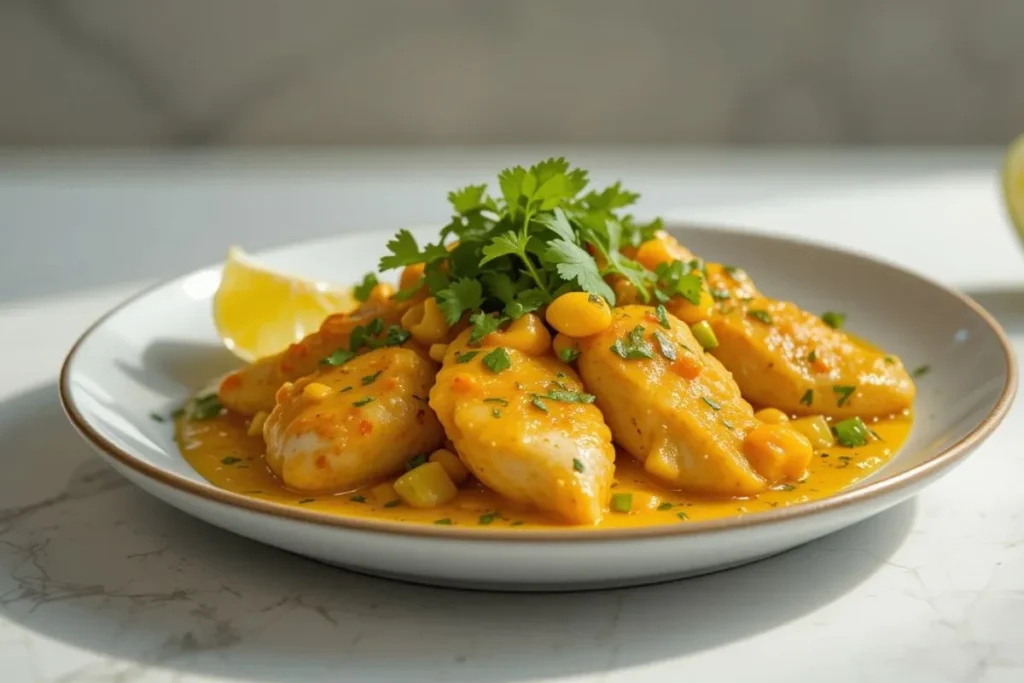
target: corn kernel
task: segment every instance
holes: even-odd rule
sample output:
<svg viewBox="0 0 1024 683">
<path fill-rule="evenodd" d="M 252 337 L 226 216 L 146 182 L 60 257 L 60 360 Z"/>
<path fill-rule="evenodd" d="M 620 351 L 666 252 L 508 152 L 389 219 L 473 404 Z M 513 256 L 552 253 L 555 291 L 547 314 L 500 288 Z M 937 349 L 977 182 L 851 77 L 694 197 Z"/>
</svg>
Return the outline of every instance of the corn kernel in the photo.
<svg viewBox="0 0 1024 683">
<path fill-rule="evenodd" d="M 819 449 L 829 448 L 835 445 L 835 438 L 827 420 L 822 416 L 817 416 L 805 417 L 794 420 L 789 423 L 791 427 L 805 436 L 810 442 L 815 449 Z"/>
<path fill-rule="evenodd" d="M 437 507 L 455 499 L 458 494 L 457 488 L 448 475 L 444 467 L 439 462 L 429 462 L 408 472 L 397 479 L 394 484 L 394 488 L 401 500 L 411 507 L 424 509 Z"/>
<path fill-rule="evenodd" d="M 784 424 L 789 422 L 789 417 L 783 412 L 774 408 L 766 408 L 756 412 L 754 417 L 763 422 L 769 424 Z"/>
<path fill-rule="evenodd" d="M 590 336 L 605 330 L 611 325 L 612 319 L 610 307 L 602 297 L 584 292 L 570 292 L 555 299 L 548 307 L 546 314 L 547 322 L 562 334 L 577 338 Z"/>
<path fill-rule="evenodd" d="M 253 437 L 262 435 L 263 427 L 268 417 L 268 413 L 265 411 L 259 411 L 252 419 L 247 429 L 247 435 Z"/>
<path fill-rule="evenodd" d="M 667 305 L 668 310 L 678 318 L 689 325 L 695 325 L 710 318 L 714 309 L 714 299 L 705 285 L 701 287 L 699 304 L 694 304 L 687 299 L 680 297 L 675 297 Z"/>
<path fill-rule="evenodd" d="M 541 356 L 546 354 L 551 347 L 552 339 L 550 334 L 543 322 L 537 315 L 529 313 L 512 322 L 505 330 L 493 333 L 487 336 L 483 342 L 488 346 L 502 346 L 515 349 L 530 356 Z"/>
<path fill-rule="evenodd" d="M 743 451 L 753 469 L 772 484 L 802 479 L 813 456 L 813 449 L 810 442 L 804 435 L 787 425 L 762 423 L 746 435 L 743 445 Z"/>
<path fill-rule="evenodd" d="M 312 382 L 303 388 L 303 396 L 308 399 L 314 401 L 321 401 L 334 392 L 328 385 L 317 382 Z"/>
<path fill-rule="evenodd" d="M 469 471 L 457 456 L 446 449 L 438 449 L 432 453 L 429 459 L 430 462 L 435 462 L 441 465 L 453 483 L 458 486 L 465 482 L 469 475 Z"/>
</svg>

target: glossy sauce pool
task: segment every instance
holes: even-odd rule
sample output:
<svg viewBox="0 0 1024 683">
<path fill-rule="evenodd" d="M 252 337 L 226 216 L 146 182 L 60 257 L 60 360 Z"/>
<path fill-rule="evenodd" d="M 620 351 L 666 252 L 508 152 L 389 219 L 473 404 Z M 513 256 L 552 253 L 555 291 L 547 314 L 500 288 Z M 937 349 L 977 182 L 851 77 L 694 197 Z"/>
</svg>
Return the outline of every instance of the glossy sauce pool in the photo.
<svg viewBox="0 0 1024 683">
<path fill-rule="evenodd" d="M 224 414 L 208 421 L 180 419 L 177 424 L 177 441 L 186 460 L 205 478 L 218 487 L 256 499 L 314 510 L 343 517 L 370 518 L 421 524 L 484 525 L 506 529 L 567 527 L 541 514 L 510 503 L 471 479 L 452 503 L 436 509 L 419 510 L 400 505 L 385 506 L 394 495 L 375 495 L 372 486 L 340 494 L 316 495 L 290 491 L 265 466 L 263 439 L 246 435 L 247 419 L 236 415 Z M 707 499 L 667 489 L 653 480 L 633 458 L 621 451 L 616 456 L 616 493 L 632 493 L 632 509 L 628 514 L 611 512 L 594 529 L 667 525 L 754 513 L 828 497 L 877 471 L 898 451 L 910 432 L 911 417 L 897 417 L 867 423 L 881 439 L 858 449 L 837 447 L 816 453 L 805 481 L 777 488 L 752 499 Z"/>
</svg>

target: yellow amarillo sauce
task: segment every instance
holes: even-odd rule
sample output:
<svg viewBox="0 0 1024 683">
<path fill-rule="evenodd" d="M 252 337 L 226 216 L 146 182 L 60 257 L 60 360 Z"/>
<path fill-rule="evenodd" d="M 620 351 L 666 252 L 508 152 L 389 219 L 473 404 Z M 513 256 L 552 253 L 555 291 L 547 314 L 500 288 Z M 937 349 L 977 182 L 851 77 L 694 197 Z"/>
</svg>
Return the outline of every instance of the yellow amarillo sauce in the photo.
<svg viewBox="0 0 1024 683">
<path fill-rule="evenodd" d="M 261 436 L 251 437 L 246 434 L 248 419 L 228 412 L 211 420 L 178 419 L 177 436 L 184 457 L 206 480 L 223 489 L 257 499 L 350 518 L 369 518 L 418 524 L 486 525 L 513 530 L 525 528 L 570 528 L 542 514 L 513 504 L 471 479 L 453 502 L 435 509 L 419 510 L 375 496 L 372 485 L 349 492 L 315 495 L 288 490 L 269 470 L 264 459 L 264 444 Z M 785 485 L 751 499 L 708 499 L 665 488 L 646 473 L 640 464 L 624 452 L 617 453 L 615 493 L 632 493 L 632 510 L 628 513 L 608 512 L 594 529 L 657 526 L 756 513 L 828 497 L 877 471 L 892 458 L 909 435 L 912 417 L 902 416 L 867 423 L 881 439 L 859 448 L 836 447 L 816 453 L 804 482 Z"/>
</svg>

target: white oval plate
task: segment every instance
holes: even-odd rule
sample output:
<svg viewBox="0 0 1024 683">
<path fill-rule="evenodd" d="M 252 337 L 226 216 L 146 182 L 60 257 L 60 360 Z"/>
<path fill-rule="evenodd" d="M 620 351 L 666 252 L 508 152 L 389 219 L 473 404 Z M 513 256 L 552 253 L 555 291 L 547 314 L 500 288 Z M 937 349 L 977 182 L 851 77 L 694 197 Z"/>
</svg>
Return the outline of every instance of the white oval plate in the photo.
<svg viewBox="0 0 1024 683">
<path fill-rule="evenodd" d="M 931 371 L 920 379 L 915 423 L 909 440 L 893 461 L 871 478 L 831 498 L 781 509 L 719 520 L 633 530 L 527 530 L 511 533 L 478 528 L 415 526 L 381 521 L 348 519 L 247 498 L 209 485 L 180 455 L 169 424 L 152 421 L 150 412 L 166 414 L 210 379 L 235 364 L 216 336 L 211 318 L 211 298 L 219 281 L 220 265 L 167 282 L 133 298 L 102 318 L 80 338 L 65 362 L 60 385 L 62 402 L 72 423 L 106 460 L 138 486 L 185 512 L 252 539 L 356 571 L 436 585 L 519 590 L 577 590 L 642 584 L 690 576 L 742 564 L 782 552 L 867 518 L 912 496 L 974 450 L 1006 415 L 1016 390 L 1016 369 L 1010 345 L 996 322 L 974 302 L 940 285 L 869 257 L 795 241 L 717 228 L 677 227 L 671 231 L 692 250 L 709 259 L 744 266 L 767 294 L 795 301 L 811 311 L 844 310 L 850 329 L 902 357 L 909 366 L 930 365 Z M 289 247 L 262 255 L 266 262 L 282 269 L 342 282 L 353 282 L 376 263 L 384 248 L 385 236 L 374 232 Z M 428 239 L 435 230 L 418 231 Z"/>
</svg>

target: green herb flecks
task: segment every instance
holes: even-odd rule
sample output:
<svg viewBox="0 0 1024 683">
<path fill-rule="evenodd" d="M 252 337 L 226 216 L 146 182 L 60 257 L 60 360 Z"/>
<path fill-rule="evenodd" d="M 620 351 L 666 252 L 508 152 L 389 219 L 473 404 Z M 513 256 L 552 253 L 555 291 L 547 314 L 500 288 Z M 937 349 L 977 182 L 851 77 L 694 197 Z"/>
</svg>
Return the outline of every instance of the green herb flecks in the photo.
<svg viewBox="0 0 1024 683">
<path fill-rule="evenodd" d="M 195 420 L 208 420 L 217 417 L 221 414 L 223 407 L 216 394 L 210 394 L 205 396 L 197 398 L 192 402 L 190 413 L 191 418 Z"/>
<path fill-rule="evenodd" d="M 774 321 L 770 312 L 763 309 L 752 309 L 747 311 L 747 316 L 748 316 L 761 322 L 768 325 L 772 325 Z"/>
<path fill-rule="evenodd" d="M 814 393 L 813 389 L 807 389 L 800 399 L 800 405 L 811 406 L 814 399 Z"/>
<path fill-rule="evenodd" d="M 428 454 L 417 454 L 409 459 L 405 464 L 406 471 L 410 471 L 419 467 L 427 463 L 428 461 Z"/>
<path fill-rule="evenodd" d="M 825 324 L 834 329 L 841 329 L 845 323 L 846 318 L 846 314 L 830 311 L 821 314 L 821 319 Z"/>
<path fill-rule="evenodd" d="M 462 353 L 457 353 L 455 356 L 455 362 L 459 364 L 465 364 L 469 362 L 479 354 L 479 351 L 469 351 Z"/>
<path fill-rule="evenodd" d="M 576 360 L 580 355 L 580 350 L 570 347 L 564 347 L 558 353 L 559 359 L 566 364 L 570 364 Z"/>
<path fill-rule="evenodd" d="M 497 374 L 511 367 L 511 358 L 504 347 L 498 347 L 483 357 L 482 362 L 488 369 Z"/>
<path fill-rule="evenodd" d="M 617 339 L 611 347 L 611 351 L 621 358 L 628 360 L 650 359 L 654 359 L 654 351 L 652 346 L 644 337 L 645 328 L 642 326 L 636 326 L 624 337 Z"/>
<path fill-rule="evenodd" d="M 371 272 L 366 274 L 360 284 L 355 286 L 353 289 L 353 294 L 356 299 L 361 302 L 366 302 L 369 298 L 374 287 L 378 286 L 378 280 L 376 274 Z"/>
<path fill-rule="evenodd" d="M 671 329 L 671 327 L 668 318 L 667 310 L 663 304 L 658 304 L 655 309 L 657 319 L 660 325 L 665 329 Z"/>
<path fill-rule="evenodd" d="M 671 362 L 676 361 L 678 357 L 675 346 L 669 337 L 659 330 L 654 330 L 653 335 L 658 344 L 662 356 Z"/>
<path fill-rule="evenodd" d="M 374 383 L 379 377 L 382 373 L 382 371 L 377 371 L 377 372 L 367 376 L 361 377 L 361 382 L 362 386 L 368 386 Z"/>
<path fill-rule="evenodd" d="M 834 385 L 832 387 L 837 399 L 837 406 L 842 407 L 847 403 L 856 390 L 856 386 L 848 385 Z"/>
</svg>

